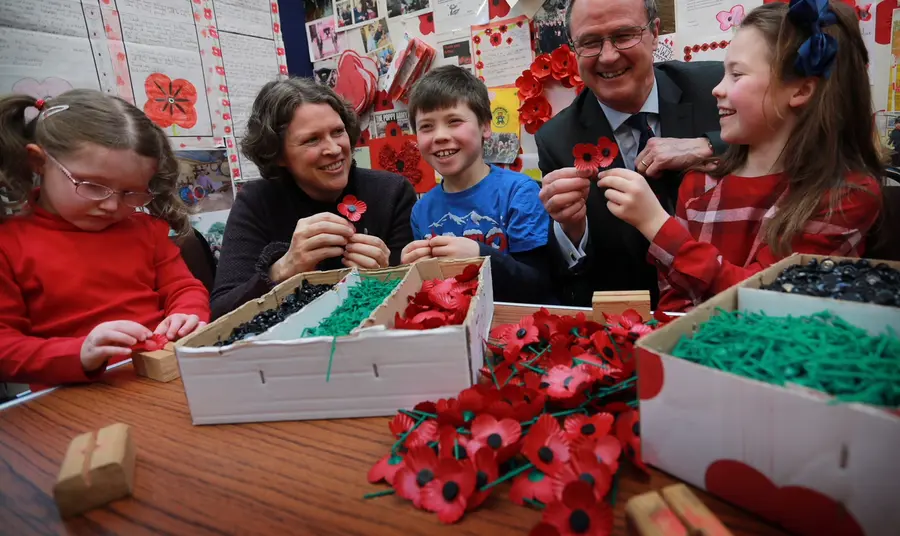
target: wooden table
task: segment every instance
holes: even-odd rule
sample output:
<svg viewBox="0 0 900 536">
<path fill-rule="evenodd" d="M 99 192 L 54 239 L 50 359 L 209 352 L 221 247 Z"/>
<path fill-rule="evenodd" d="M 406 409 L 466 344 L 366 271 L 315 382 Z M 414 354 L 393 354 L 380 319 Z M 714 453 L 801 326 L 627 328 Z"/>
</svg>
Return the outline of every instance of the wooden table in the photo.
<svg viewBox="0 0 900 536">
<path fill-rule="evenodd" d="M 100 383 L 58 389 L 0 412 L 0 533 L 19 536 L 33 534 L 182 534 L 196 536 L 209 534 L 384 535 L 525 535 L 541 519 L 538 510 L 517 506 L 508 499 L 509 484 L 501 484 L 479 511 L 468 513 L 460 523 L 450 526 L 441 524 L 435 515 L 414 509 L 411 504 L 393 495 L 364 501 L 363 494 L 386 488 L 367 484 L 367 471 L 393 445 L 386 418 L 376 418 L 206 426 L 192 426 L 181 380 L 164 384 L 136 377 L 130 364 L 108 372 Z M 120 421 L 132 425 L 137 454 L 135 495 L 63 523 L 50 493 L 68 444 L 76 435 Z M 656 470 L 648 477 L 634 470 L 622 476 L 615 511 L 615 534 L 624 534 L 624 504 L 631 496 L 677 482 Z M 696 492 L 735 534 L 777 535 L 782 533 L 700 491 Z"/>
</svg>

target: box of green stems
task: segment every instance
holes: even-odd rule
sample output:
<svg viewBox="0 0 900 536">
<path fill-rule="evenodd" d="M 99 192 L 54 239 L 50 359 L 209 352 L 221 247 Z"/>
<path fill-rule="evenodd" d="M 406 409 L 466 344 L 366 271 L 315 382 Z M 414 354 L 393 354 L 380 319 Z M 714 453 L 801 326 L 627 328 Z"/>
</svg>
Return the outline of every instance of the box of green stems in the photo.
<svg viewBox="0 0 900 536">
<path fill-rule="evenodd" d="M 788 267 L 813 261 L 847 265 L 857 259 L 795 254 L 727 290 L 637 342 L 638 393 L 640 400 L 642 457 L 645 462 L 802 535 L 856 534 L 897 536 L 900 525 L 900 339 L 900 307 L 762 289 L 771 285 Z M 883 263 L 900 269 L 900 263 Z"/>
</svg>

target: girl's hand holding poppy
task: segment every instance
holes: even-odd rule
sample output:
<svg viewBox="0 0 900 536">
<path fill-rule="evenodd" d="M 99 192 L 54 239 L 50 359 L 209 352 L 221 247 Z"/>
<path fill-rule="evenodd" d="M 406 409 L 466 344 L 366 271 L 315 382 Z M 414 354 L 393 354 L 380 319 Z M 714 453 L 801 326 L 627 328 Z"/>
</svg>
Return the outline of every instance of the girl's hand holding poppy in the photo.
<svg viewBox="0 0 900 536">
<path fill-rule="evenodd" d="M 637 228 L 648 240 L 652 241 L 660 229 L 669 218 L 669 214 L 665 211 L 644 177 L 633 171 L 622 169 L 612 169 L 600 173 L 598 186 L 604 190 L 608 208 L 613 215 Z"/>
<path fill-rule="evenodd" d="M 313 270 L 322 260 L 342 256 L 348 243 L 356 231 L 352 224 L 345 219 L 331 213 L 321 213 L 299 220 L 293 233 L 289 249 L 284 256 L 273 264 L 269 272 L 269 277 L 272 282 L 277 284 L 299 273 Z"/>
<path fill-rule="evenodd" d="M 206 323 L 201 321 L 197 315 L 176 313 L 169 316 L 162 321 L 155 330 L 153 334 L 163 335 L 170 341 L 174 341 L 191 333 L 195 330 L 206 325 Z"/>
<path fill-rule="evenodd" d="M 82 345 L 80 356 L 82 367 L 87 373 L 99 369 L 111 358 L 130 355 L 132 346 L 147 339 L 153 335 L 149 329 L 133 321 L 122 320 L 102 323 L 96 326 L 87 336 Z"/>
<path fill-rule="evenodd" d="M 342 261 L 345 266 L 366 269 L 386 268 L 389 264 L 390 250 L 386 245 L 379 237 L 360 233 L 355 233 L 349 237 L 348 243 L 343 253 L 343 257 Z"/>
<path fill-rule="evenodd" d="M 433 258 L 430 243 L 428 239 L 414 241 L 405 246 L 401 254 L 401 264 L 411 264 L 421 260 Z"/>
</svg>

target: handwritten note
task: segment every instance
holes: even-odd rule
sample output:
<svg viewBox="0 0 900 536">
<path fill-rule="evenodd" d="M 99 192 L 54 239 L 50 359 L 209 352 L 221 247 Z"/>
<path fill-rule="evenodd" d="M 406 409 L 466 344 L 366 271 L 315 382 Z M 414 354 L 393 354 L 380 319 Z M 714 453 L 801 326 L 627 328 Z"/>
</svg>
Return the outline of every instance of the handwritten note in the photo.
<svg viewBox="0 0 900 536">
<path fill-rule="evenodd" d="M 81 3 L 70 0 L 42 0 L 38 2 L 24 2 L 20 0 L 0 0 L 0 27 L 5 27 L 61 35 L 80 37 L 86 37 L 86 32 L 82 12 Z"/>
<path fill-rule="evenodd" d="M 136 43 L 161 47 L 197 51 L 199 47 L 191 6 L 188 2 L 168 0 L 120 0 L 117 2 L 122 29 L 123 38 L 126 43 Z"/>
<path fill-rule="evenodd" d="M 244 181 L 253 180 L 261 178 L 261 174 L 258 167 L 239 150 L 237 150 L 241 174 L 240 180 Z M 237 140 L 237 145 L 239 146 L 241 140 Z"/>
<path fill-rule="evenodd" d="M 222 46 L 223 59 L 236 137 L 243 137 L 253 102 L 260 88 L 267 82 L 276 78 L 279 74 L 279 69 L 274 52 L 274 44 L 272 40 L 263 39 L 225 32 L 220 32 L 220 42 Z"/>
<path fill-rule="evenodd" d="M 71 88 L 81 88 L 100 89 L 89 40 L 85 37 L 55 36 L 51 38 L 48 34 L 5 28 L 0 33 L 0 94 L 13 92 L 29 94 L 36 97 L 55 96 Z"/>
<path fill-rule="evenodd" d="M 524 70 L 528 70 L 533 59 L 530 30 L 527 18 L 522 16 L 516 18 L 493 22 L 491 24 L 472 27 L 472 40 L 476 53 L 475 74 L 481 78 L 488 87 L 502 86 L 515 84 L 515 80 Z"/>
<path fill-rule="evenodd" d="M 693 0 L 676 1 L 676 27 L 681 36 L 690 36 L 695 40 L 713 36 L 731 36 L 737 29 L 744 16 L 756 7 L 763 4 L 763 0 Z"/>
<path fill-rule="evenodd" d="M 271 9 L 269 0 L 215 0 L 216 16 L 217 25 L 219 30 L 272 39 L 273 38 L 272 21 L 270 10 Z"/>
</svg>

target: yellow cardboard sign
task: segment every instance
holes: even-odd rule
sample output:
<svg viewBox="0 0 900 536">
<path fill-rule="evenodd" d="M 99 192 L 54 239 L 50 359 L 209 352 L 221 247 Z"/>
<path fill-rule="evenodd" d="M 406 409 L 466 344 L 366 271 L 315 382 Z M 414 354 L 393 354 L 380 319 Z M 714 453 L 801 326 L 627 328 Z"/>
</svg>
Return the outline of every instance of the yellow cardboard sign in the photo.
<svg viewBox="0 0 900 536">
<path fill-rule="evenodd" d="M 491 128 L 493 133 L 510 133 L 520 135 L 520 127 L 518 111 L 519 103 L 517 93 L 518 89 L 514 88 L 494 88 L 489 90 L 489 95 L 491 99 L 491 109 L 492 117 Z"/>
</svg>

